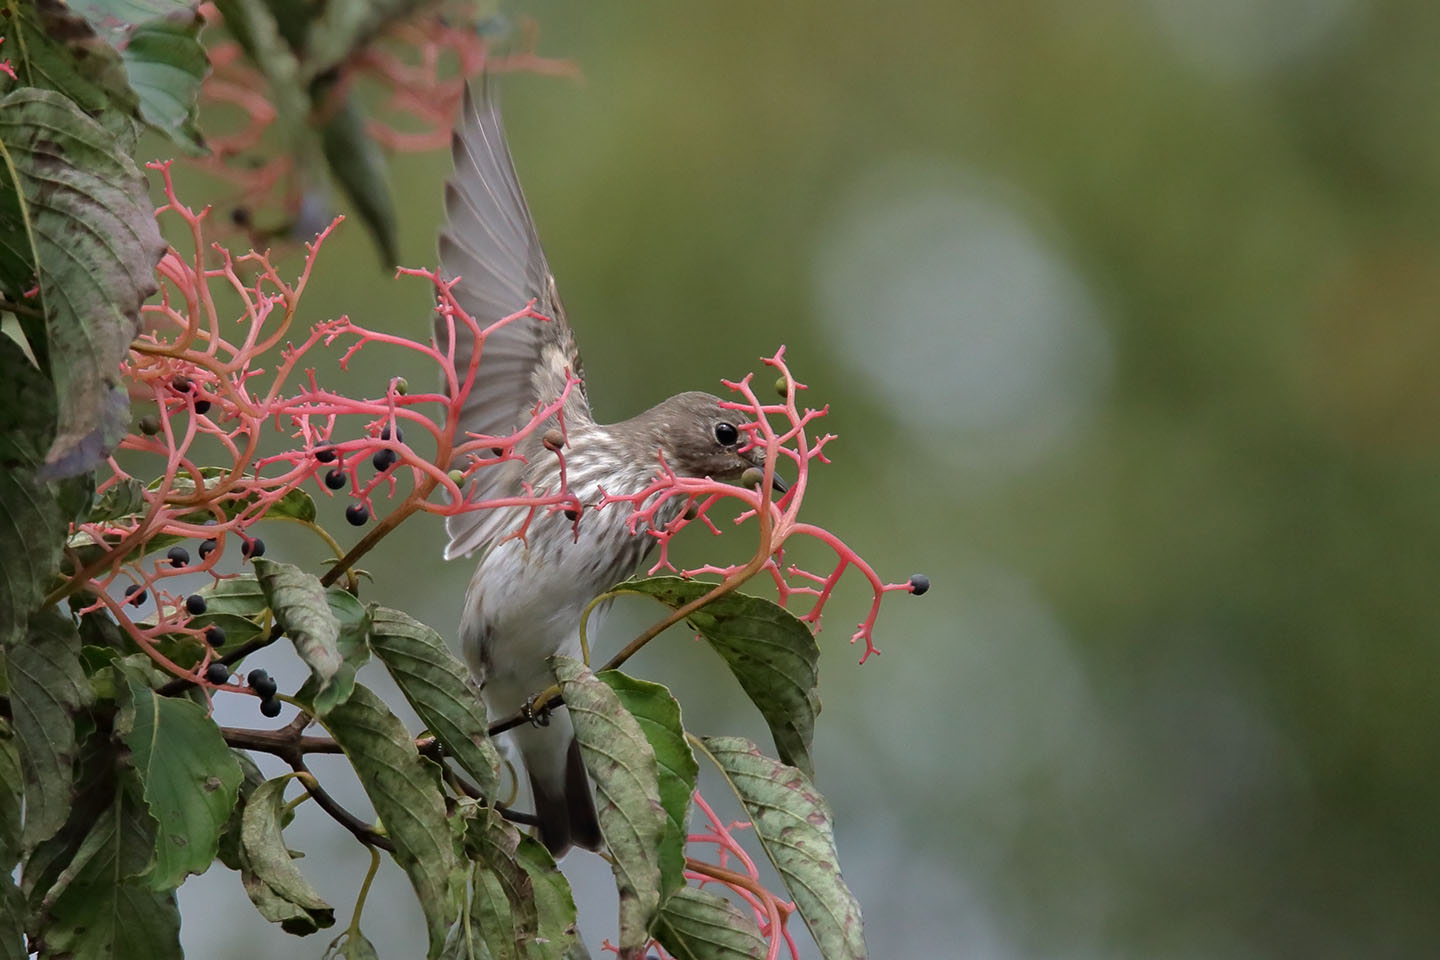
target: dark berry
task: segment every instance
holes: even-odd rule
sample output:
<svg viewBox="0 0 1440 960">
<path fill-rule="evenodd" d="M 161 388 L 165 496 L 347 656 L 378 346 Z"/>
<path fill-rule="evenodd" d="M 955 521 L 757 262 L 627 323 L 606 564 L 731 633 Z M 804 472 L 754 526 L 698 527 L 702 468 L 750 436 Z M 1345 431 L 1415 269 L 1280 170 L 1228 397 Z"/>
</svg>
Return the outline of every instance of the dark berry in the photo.
<svg viewBox="0 0 1440 960">
<path fill-rule="evenodd" d="M 377 471 L 384 471 L 396 462 L 397 456 L 395 452 L 387 448 L 376 451 L 372 458 L 372 464 Z"/>
<path fill-rule="evenodd" d="M 161 428 L 157 418 L 150 415 L 146 415 L 139 420 L 139 429 L 146 435 L 153 436 L 159 433 Z"/>
<path fill-rule="evenodd" d="M 197 616 L 204 613 L 208 607 L 205 598 L 197 594 L 186 597 L 185 606 L 188 612 L 193 616 Z"/>
<path fill-rule="evenodd" d="M 338 454 L 334 448 L 330 447 L 325 447 L 316 450 L 314 455 L 316 460 L 321 463 L 330 463 L 336 460 Z"/>
<path fill-rule="evenodd" d="M 272 699 L 277 691 L 277 685 L 274 679 L 262 668 L 256 668 L 247 675 L 247 684 L 264 699 Z"/>
<path fill-rule="evenodd" d="M 930 580 L 927 575 L 919 574 L 915 574 L 908 580 L 913 594 L 919 596 L 927 592 L 930 588 Z"/>
<path fill-rule="evenodd" d="M 260 709 L 262 715 L 268 718 L 273 718 L 279 715 L 281 711 L 281 702 L 277 699 L 272 697 L 261 700 Z"/>
<path fill-rule="evenodd" d="M 346 512 L 346 519 L 351 525 L 358 526 L 364 525 L 369 520 L 369 512 L 365 505 L 360 503 L 354 503 L 347 507 Z"/>
<path fill-rule="evenodd" d="M 346 477 L 342 469 L 337 467 L 327 472 L 324 478 L 324 483 L 326 487 L 332 490 L 340 490 L 346 485 L 347 481 Z"/>
<path fill-rule="evenodd" d="M 147 593 L 139 584 L 131 584 L 125 588 L 124 594 L 130 604 L 137 607 L 144 603 L 147 598 Z"/>
<path fill-rule="evenodd" d="M 191 381 L 186 376 L 176 376 L 171 382 L 172 388 L 179 393 L 188 393 L 192 385 Z"/>
<path fill-rule="evenodd" d="M 223 628 L 213 624 L 206 627 L 204 634 L 204 638 L 209 645 L 217 648 L 223 645 L 226 639 L 226 634 Z"/>
<path fill-rule="evenodd" d="M 190 556 L 188 550 L 181 546 L 174 546 L 168 550 L 167 556 L 173 568 L 181 568 L 187 566 L 190 561 Z"/>
<path fill-rule="evenodd" d="M 203 541 L 198 550 L 199 556 L 202 562 L 207 558 L 209 554 L 215 550 L 218 543 L 214 538 Z"/>
<path fill-rule="evenodd" d="M 209 400 L 196 400 L 194 407 L 196 415 L 202 415 L 208 413 L 212 405 Z"/>
<path fill-rule="evenodd" d="M 231 220 L 235 225 L 243 228 L 248 227 L 252 221 L 251 213 L 247 207 L 237 207 L 231 210 L 230 216 Z"/>
<path fill-rule="evenodd" d="M 263 556 L 265 552 L 265 545 L 262 539 L 257 537 L 242 544 L 242 556 L 246 558 L 257 558 Z"/>
<path fill-rule="evenodd" d="M 205 678 L 209 683 L 218 685 L 224 683 L 229 679 L 230 673 L 229 669 L 225 664 L 218 662 L 213 662 L 207 667 Z"/>
<path fill-rule="evenodd" d="M 564 515 L 568 521 L 575 522 L 578 518 L 579 514 L 574 508 L 566 508 L 564 511 Z"/>
<path fill-rule="evenodd" d="M 380 434 L 380 439 L 387 441 L 391 440 L 392 432 L 388 426 L 383 428 Z M 397 442 L 403 442 L 403 431 L 397 426 L 394 431 L 394 436 Z"/>
</svg>

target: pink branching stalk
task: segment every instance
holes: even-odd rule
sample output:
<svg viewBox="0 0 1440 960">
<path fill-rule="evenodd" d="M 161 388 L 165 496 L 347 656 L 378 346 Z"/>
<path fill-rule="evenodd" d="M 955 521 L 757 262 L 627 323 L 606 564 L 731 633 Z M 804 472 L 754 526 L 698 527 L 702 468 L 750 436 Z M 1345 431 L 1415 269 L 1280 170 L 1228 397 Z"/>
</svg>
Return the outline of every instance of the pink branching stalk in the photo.
<svg viewBox="0 0 1440 960">
<path fill-rule="evenodd" d="M 456 305 L 448 283 L 432 271 L 400 271 L 432 282 L 449 332 L 446 349 L 369 329 L 342 317 L 313 325 L 297 343 L 288 338 L 316 259 L 338 220 L 310 243 L 298 278 L 283 279 L 266 252 L 235 257 L 218 245 L 206 245 L 204 226 L 211 209 L 195 212 L 176 197 L 168 163 L 151 165 L 160 175 L 167 201 L 156 214 L 179 219 L 191 237 L 193 256 L 169 249 L 158 266 L 159 300 L 143 307 L 146 330 L 135 342 L 121 370 L 136 401 L 154 403 L 156 415 L 142 418 L 140 429 L 122 440 L 121 450 L 156 458 L 155 480 L 144 487 L 112 457 L 98 494 L 132 483 L 140 491 L 141 507 L 120 518 L 76 524 L 70 542 L 74 575 L 54 599 L 82 590 L 95 597 L 81 612 L 105 608 L 160 668 L 199 683 L 214 653 L 191 625 L 182 597 L 166 587 L 170 578 L 204 572 L 219 580 L 217 562 L 238 544 L 244 558 L 264 551 L 252 528 L 295 492 L 311 485 L 329 494 L 321 475 L 338 472 L 352 498 L 374 516 L 380 497 L 393 501 L 388 513 L 366 538 L 372 543 L 415 511 L 446 515 L 484 507 L 562 508 L 578 501 L 566 488 L 478 503 L 463 490 L 476 472 L 519 458 L 514 446 L 560 410 L 579 380 L 572 377 L 554 402 L 538 405 L 527 425 L 507 436 L 456 435 L 459 412 L 475 383 L 481 350 L 472 351 L 468 367 L 456 368 L 454 343 L 467 335 L 482 344 L 491 332 L 524 317 L 549 322 L 529 306 L 484 328 Z M 322 386 L 315 370 L 301 365 L 344 339 L 341 368 L 362 348 L 375 344 L 417 351 L 440 368 L 441 391 L 411 393 L 395 379 L 378 398 L 353 398 Z M 204 541 L 198 559 L 177 565 L 167 558 L 144 558 L 155 539 Z M 224 289 L 242 304 L 236 322 L 222 324 L 215 294 Z M 200 653 L 194 667 L 180 665 L 166 651 L 179 637 Z M 155 622 L 139 622 L 126 612 L 154 597 Z M 348 571 L 359 546 L 331 572 L 330 580 Z M 194 445 L 203 441 L 208 461 L 220 458 L 220 466 L 203 464 Z M 416 449 L 419 436 L 435 449 L 430 457 Z M 277 438 L 284 449 L 266 453 L 267 438 Z M 309 525 L 338 551 L 338 545 L 316 524 Z M 113 595 L 117 586 L 133 588 L 122 601 Z"/>
<path fill-rule="evenodd" d="M 873 642 L 873 630 L 884 594 L 893 591 L 914 592 L 912 582 L 885 583 L 864 559 L 829 530 L 798 520 L 813 463 L 830 463 L 823 450 L 835 435 L 811 436 L 810 425 L 828 412 L 828 406 L 818 409 L 797 407 L 796 395 L 807 387 L 793 379 L 781 349 L 762 362 L 780 372 L 775 388 L 784 390 L 781 403 L 763 404 L 752 389 L 753 373 L 738 382 L 723 381 L 740 399 L 722 404 L 753 419 L 740 427 L 750 438 L 744 449 L 762 448 L 765 452 L 764 482 L 751 490 L 718 481 L 677 476 L 662 460 L 655 480 L 643 490 L 631 495 L 605 495 L 602 504 L 622 502 L 632 504 L 631 529 L 654 537 L 660 545 L 658 559 L 648 572 L 677 569 L 668 561 L 668 544 L 674 535 L 697 521 L 718 536 L 722 532 L 706 513 L 725 498 L 739 499 L 746 509 L 733 521 L 738 524 L 763 515 L 761 544 L 754 560 L 729 566 L 708 565 L 676 571 L 687 578 L 706 573 L 743 580 L 762 570 L 770 575 L 783 606 L 796 596 L 814 597 L 814 602 L 799 619 L 819 627 L 822 612 L 843 574 L 852 567 L 864 577 L 872 591 L 871 607 L 850 640 L 865 640 L 861 663 L 878 651 Z M 794 535 L 811 537 L 831 548 L 836 556 L 835 566 L 821 575 L 784 562 L 785 543 Z M 798 477 L 777 502 L 770 493 L 775 464 L 783 458 L 795 466 Z M 679 497 L 688 509 L 667 524 L 658 521 L 662 506 Z"/>
<path fill-rule="evenodd" d="M 143 308 L 147 331 L 138 338 L 122 368 L 136 401 L 153 403 L 157 414 L 121 442 L 123 451 L 156 457 L 155 479 L 141 493 L 143 507 L 123 517 L 76 525 L 72 539 L 74 575 L 54 599 L 82 590 L 95 596 L 88 609 L 106 608 L 158 666 L 186 679 L 200 679 L 212 656 L 167 580 L 204 571 L 219 580 L 216 563 L 237 545 L 246 559 L 264 549 L 251 530 L 294 491 L 312 486 L 330 495 L 322 475 L 340 477 L 350 497 L 380 522 L 326 576 L 331 583 L 392 528 L 415 512 L 449 515 L 476 509 L 525 507 L 524 520 L 508 536 L 522 539 L 537 512 L 568 512 L 578 531 L 587 511 L 565 484 L 562 413 L 566 400 L 580 382 L 572 375 L 556 399 L 536 406 L 526 424 L 507 436 L 456 435 L 459 414 L 475 385 L 486 336 L 523 317 L 547 323 L 531 304 L 483 329 L 455 300 L 450 281 L 429 270 L 399 270 L 432 284 L 443 329 L 438 343 L 423 343 L 362 326 L 343 316 L 296 333 L 294 321 L 317 257 L 336 223 L 310 242 L 298 278 L 282 278 L 267 252 L 234 256 L 204 237 L 210 208 L 195 212 L 176 197 L 168 163 L 156 165 L 167 201 L 156 214 L 178 219 L 190 236 L 192 256 L 170 248 L 157 267 L 161 294 Z M 784 348 L 764 362 L 780 371 L 783 402 L 763 404 L 751 388 L 752 377 L 726 384 L 741 398 L 725 405 L 748 416 L 749 444 L 766 450 L 764 482 L 747 488 L 708 479 L 678 476 L 658 457 L 654 481 L 636 495 L 603 495 L 596 509 L 627 509 L 635 535 L 654 537 L 661 547 L 655 570 L 666 566 L 670 539 L 694 522 L 721 533 L 708 514 L 724 498 L 739 500 L 744 508 L 735 523 L 757 518 L 761 542 L 749 563 L 682 570 L 682 575 L 719 574 L 727 590 L 764 570 L 786 603 L 798 594 L 815 598 L 802 619 L 815 624 L 841 575 L 853 566 L 871 584 L 872 608 L 851 639 L 865 639 L 865 657 L 874 651 L 872 630 L 883 594 L 913 586 L 883 583 L 868 563 L 831 532 L 798 519 L 813 462 L 828 462 L 823 451 L 832 436 L 811 437 L 810 425 L 827 411 L 796 407 L 797 384 L 784 361 Z M 344 342 L 337 364 L 343 369 L 359 350 L 373 345 L 415 351 L 439 369 L 440 390 L 411 393 L 396 379 L 374 398 L 354 398 L 325 387 L 308 360 Z M 477 502 L 470 490 L 477 472 L 522 458 L 515 445 L 552 420 L 560 425 L 559 443 L 546 436 L 545 448 L 562 460 L 558 487 Z M 835 566 L 823 574 L 783 565 L 786 542 L 794 534 L 818 539 L 836 552 Z M 198 561 L 177 566 L 162 559 L 139 560 L 159 536 L 170 542 L 204 540 Z M 157 602 L 155 622 L 138 622 L 113 595 L 116 584 L 128 584 Z M 777 502 L 768 493 L 776 462 L 794 464 L 796 482 Z M 113 458 L 99 493 L 138 481 Z M 223 290 L 241 303 L 235 324 L 222 324 L 216 293 Z M 176 638 L 190 638 L 195 665 L 179 664 L 170 651 Z M 664 505 L 679 498 L 690 510 L 665 524 L 656 516 Z M 458 367 L 456 344 L 472 340 L 481 345 Z M 200 440 L 212 462 L 206 465 L 191 451 Z M 309 525 L 339 553 L 340 548 L 319 525 Z M 384 499 L 392 503 L 383 519 L 378 508 Z"/>
<path fill-rule="evenodd" d="M 570 61 L 541 57 L 535 53 L 539 32 L 532 21 L 524 21 L 516 51 L 503 56 L 489 56 L 471 4 L 438 4 L 394 24 L 340 66 L 325 102 L 316 104 L 312 123 L 322 122 L 357 85 L 379 89 L 379 104 L 367 122 L 367 133 L 386 149 L 397 152 L 423 152 L 447 146 L 467 81 L 483 72 L 523 71 L 558 76 L 578 76 L 578 68 Z M 256 227 L 256 214 L 276 213 L 283 224 L 300 220 L 306 190 L 292 150 L 265 150 L 264 143 L 278 116 L 266 78 L 246 60 L 238 43 L 226 40 L 207 47 L 213 70 L 201 89 L 201 108 L 227 105 L 240 113 L 229 129 L 219 128 L 206 112 L 210 154 L 187 162 L 236 188 L 226 204 L 235 206 L 235 221 L 231 229 L 247 233 L 253 245 L 279 238 Z M 213 29 L 223 22 L 214 4 L 203 4 L 200 11 Z"/>
</svg>

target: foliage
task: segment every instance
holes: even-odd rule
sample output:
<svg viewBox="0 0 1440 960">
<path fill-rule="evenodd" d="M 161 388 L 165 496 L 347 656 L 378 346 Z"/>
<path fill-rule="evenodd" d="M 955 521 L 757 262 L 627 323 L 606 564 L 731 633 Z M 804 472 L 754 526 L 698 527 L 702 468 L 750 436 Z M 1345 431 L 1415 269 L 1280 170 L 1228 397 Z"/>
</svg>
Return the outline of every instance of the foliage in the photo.
<svg viewBox="0 0 1440 960">
<path fill-rule="evenodd" d="M 455 425 L 477 375 L 452 361 L 459 331 L 476 338 L 522 318 L 546 322 L 530 303 L 483 331 L 433 270 L 399 271 L 428 285 L 452 342 L 425 344 L 339 318 L 300 325 L 301 298 L 337 220 L 317 230 L 294 277 L 267 252 L 235 254 L 213 241 L 210 207 L 197 211 L 178 199 L 168 163 L 149 164 L 163 202 L 153 214 L 146 181 L 131 155 L 144 125 L 219 171 L 277 120 L 286 134 L 255 185 L 271 187 L 312 161 L 315 140 L 387 256 L 394 228 L 377 147 L 404 139 L 367 123 L 349 89 L 366 70 L 392 81 L 394 103 L 428 102 L 430 122 L 448 125 L 449 107 L 484 61 L 481 36 L 430 11 L 400 23 L 411 3 L 288 4 L 231 0 L 206 11 L 171 0 L 11 4 L 4 38 L 13 88 L 0 103 L 0 314 L 8 322 L 0 343 L 0 708 L 0 956 L 179 957 L 178 886 L 218 860 L 236 871 L 259 914 L 300 936 L 334 925 L 335 914 L 294 861 L 284 831 L 295 805 L 311 798 L 376 856 L 333 955 L 374 956 L 359 922 L 381 850 L 409 876 L 428 925 L 427 957 L 562 957 L 576 944 L 574 899 L 544 848 L 516 830 L 527 817 L 500 804 L 500 761 L 490 738 L 528 718 L 488 718 L 465 669 L 435 631 L 408 614 L 362 600 L 355 564 L 409 516 L 522 506 L 529 521 L 575 503 L 566 487 L 476 502 L 472 477 L 517 459 L 516 443 L 551 421 L 578 378 L 510 436 L 457 435 Z M 872 607 L 854 635 L 868 653 L 882 596 L 916 586 L 885 582 L 838 537 L 798 518 L 812 470 L 829 438 L 809 433 L 824 410 L 802 409 L 782 349 L 763 362 L 778 373 L 779 402 L 762 403 L 748 378 L 728 384 L 767 467 L 743 486 L 676 476 L 661 458 L 645 491 L 602 500 L 660 548 L 651 575 L 667 569 L 670 539 L 693 523 L 719 535 L 716 505 L 733 500 L 758 541 L 749 561 L 622 583 L 611 592 L 652 595 L 670 612 L 600 668 L 557 657 L 554 688 L 537 692 L 536 711 L 565 702 L 600 800 L 600 816 L 621 896 L 618 951 L 622 956 L 745 957 L 796 951 L 785 921 L 798 911 L 828 958 L 864 956 L 859 910 L 840 877 L 826 805 L 814 788 L 810 744 L 818 703 L 814 630 L 841 574 L 854 567 L 872 588 Z M 693 738 L 668 690 L 618 671 L 635 652 L 682 619 L 715 646 L 772 728 L 780 760 L 732 738 Z M 314 364 L 329 350 L 341 369 L 361 349 L 411 350 L 436 364 L 439 389 L 413 392 L 399 378 L 368 399 L 325 388 Z M 696 790 L 696 748 L 730 781 L 795 902 L 766 891 L 750 858 Z M 258 523 L 298 523 L 326 543 L 337 559 L 321 573 L 267 555 Z M 314 752 L 344 753 L 379 817 L 369 824 L 338 805 L 306 765 Z M 214 696 L 252 697 L 268 716 L 282 699 L 301 712 L 282 729 L 220 728 L 210 716 Z M 237 667 L 254 651 L 286 642 L 311 673 L 299 690 L 281 694 L 262 670 L 241 681 Z M 367 530 L 348 551 L 318 521 L 310 489 L 346 492 Z M 355 674 L 374 655 L 428 728 L 418 737 Z M 203 133 L 201 104 L 241 103 L 250 121 L 239 139 Z M 819 575 L 785 564 L 786 543 L 799 534 L 832 548 L 835 566 Z M 265 782 L 244 750 L 279 756 L 294 772 Z M 777 501 L 771 483 L 776 463 L 793 465 L 798 479 Z M 757 574 L 776 588 L 779 603 L 735 591 Z M 421 50 L 420 67 L 395 59 L 390 42 Z M 163 244 L 157 219 L 186 239 L 186 252 Z M 692 802 L 709 826 L 688 833 Z M 785 607 L 798 596 L 814 600 L 799 617 Z M 229 38 L 208 44 L 222 13 Z M 265 82 L 236 86 L 243 69 Z M 544 64 L 520 54 L 508 66 Z"/>
</svg>

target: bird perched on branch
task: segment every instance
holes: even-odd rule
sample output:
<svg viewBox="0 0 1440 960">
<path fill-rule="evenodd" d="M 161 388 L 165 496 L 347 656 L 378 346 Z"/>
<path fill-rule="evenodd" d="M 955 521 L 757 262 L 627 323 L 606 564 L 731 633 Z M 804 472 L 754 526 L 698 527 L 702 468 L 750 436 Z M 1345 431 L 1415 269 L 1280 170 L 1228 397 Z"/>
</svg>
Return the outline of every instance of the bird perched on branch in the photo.
<svg viewBox="0 0 1440 960">
<path fill-rule="evenodd" d="M 469 496 L 485 500 L 559 492 L 562 458 L 566 485 L 583 510 L 535 510 L 524 537 L 508 537 L 525 525 L 528 507 L 481 509 L 448 517 L 446 559 L 479 553 L 479 561 L 467 592 L 459 631 L 464 653 L 492 717 L 510 715 L 554 682 L 547 660 L 554 655 L 580 656 L 578 624 L 590 600 L 633 572 L 654 541 L 626 524 L 631 512 L 623 503 L 599 509 L 602 490 L 614 496 L 645 491 L 664 460 L 677 475 L 736 481 L 746 469 L 763 465 L 763 450 L 749 448 L 736 414 L 706 392 L 682 392 L 619 424 L 596 423 L 583 385 L 569 392 L 559 419 L 552 417 L 514 446 L 520 458 L 475 471 Z M 460 432 L 505 438 L 530 422 L 538 405 L 554 403 L 581 372 L 580 356 L 513 166 L 491 80 L 482 78 L 466 95 L 452 145 L 454 172 L 445 189 L 446 224 L 438 241 L 443 274 L 456 282 L 452 295 L 482 328 L 524 308 L 531 299 L 548 322 L 524 316 L 486 336 L 475 385 L 461 413 Z M 574 844 L 597 850 L 602 841 L 594 800 L 570 719 L 560 707 L 546 725 L 528 724 L 510 732 L 528 774 L 542 841 L 558 857 Z M 477 344 L 468 332 L 458 331 L 456 367 L 465 370 Z M 443 317 L 436 320 L 436 338 L 444 348 L 451 334 Z"/>
</svg>

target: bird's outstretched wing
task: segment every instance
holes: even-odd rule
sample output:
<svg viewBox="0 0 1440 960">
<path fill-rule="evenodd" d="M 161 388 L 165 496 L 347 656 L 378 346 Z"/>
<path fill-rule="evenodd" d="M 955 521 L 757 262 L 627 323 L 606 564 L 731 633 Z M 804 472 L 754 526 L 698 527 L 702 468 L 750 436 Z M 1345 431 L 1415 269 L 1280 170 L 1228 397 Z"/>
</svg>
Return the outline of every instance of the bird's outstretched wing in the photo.
<svg viewBox="0 0 1440 960">
<path fill-rule="evenodd" d="M 448 278 L 461 278 L 453 289 L 456 300 L 483 328 L 523 308 L 533 297 L 537 311 L 552 319 L 548 323 L 524 317 L 486 337 L 474 387 L 461 413 L 456 440 L 468 432 L 503 437 L 528 422 L 537 403 L 554 401 L 564 389 L 567 370 L 581 376 L 581 361 L 508 150 L 492 79 L 484 78 L 467 92 L 452 142 L 454 172 L 445 189 L 446 224 L 439 237 L 441 272 Z M 474 552 L 505 531 L 509 511 L 481 510 L 448 518 L 446 558 Z M 520 464 L 479 470 L 473 490 L 482 498 L 519 494 Z M 564 412 L 568 423 L 579 424 L 594 422 L 582 388 L 573 392 Z M 467 330 L 457 330 L 456 366 L 464 371 L 476 345 Z M 443 348 L 450 334 L 442 318 L 436 317 L 436 340 Z"/>
</svg>

